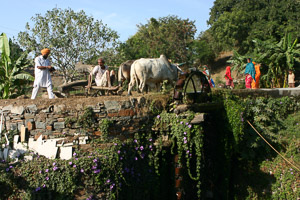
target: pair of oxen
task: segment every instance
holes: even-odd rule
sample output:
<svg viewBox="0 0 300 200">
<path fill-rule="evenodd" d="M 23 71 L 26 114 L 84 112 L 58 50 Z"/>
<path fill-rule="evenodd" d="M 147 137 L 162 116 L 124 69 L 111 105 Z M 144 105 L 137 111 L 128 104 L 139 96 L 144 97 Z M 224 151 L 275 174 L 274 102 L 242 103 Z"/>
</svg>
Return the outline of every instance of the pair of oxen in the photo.
<svg viewBox="0 0 300 200">
<path fill-rule="evenodd" d="M 178 72 L 183 72 L 179 67 L 175 65 L 170 63 L 167 58 L 163 55 L 161 55 L 160 58 L 143 58 L 136 60 L 130 60 L 123 63 L 120 65 L 118 73 L 118 81 L 120 86 L 126 79 L 129 83 L 128 88 L 128 95 L 131 95 L 131 91 L 135 83 L 137 88 L 138 92 L 142 92 L 149 87 L 156 87 L 159 91 L 160 83 L 167 79 L 169 83 L 172 83 L 178 79 Z"/>
</svg>

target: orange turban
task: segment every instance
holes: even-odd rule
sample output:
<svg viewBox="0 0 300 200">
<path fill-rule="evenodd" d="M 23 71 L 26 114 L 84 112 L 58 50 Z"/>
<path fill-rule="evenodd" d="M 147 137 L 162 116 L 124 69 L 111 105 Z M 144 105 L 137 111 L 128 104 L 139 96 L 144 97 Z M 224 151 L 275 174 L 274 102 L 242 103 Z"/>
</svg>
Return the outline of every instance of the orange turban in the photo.
<svg viewBox="0 0 300 200">
<path fill-rule="evenodd" d="M 46 48 L 42 50 L 41 51 L 42 55 L 49 54 L 50 53 L 50 49 Z"/>
</svg>

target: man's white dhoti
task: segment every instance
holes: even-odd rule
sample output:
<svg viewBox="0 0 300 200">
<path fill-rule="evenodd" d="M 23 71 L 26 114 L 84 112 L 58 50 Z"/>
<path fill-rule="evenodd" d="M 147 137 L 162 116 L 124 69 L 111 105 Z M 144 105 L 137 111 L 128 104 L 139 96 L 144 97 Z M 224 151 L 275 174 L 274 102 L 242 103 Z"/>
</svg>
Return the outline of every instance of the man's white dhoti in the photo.
<svg viewBox="0 0 300 200">
<path fill-rule="evenodd" d="M 33 88 L 31 99 L 35 99 L 37 95 L 38 91 L 40 87 L 47 87 L 47 91 L 48 93 L 49 99 L 51 99 L 55 98 L 52 88 L 52 82 L 50 73 L 48 69 L 39 69 L 36 67 L 41 66 L 50 66 L 50 62 L 49 59 L 44 59 L 42 55 L 41 55 L 35 58 L 35 79 L 34 83 Z"/>
<path fill-rule="evenodd" d="M 93 75 L 95 75 L 95 81 L 97 86 L 105 87 L 109 86 L 108 83 L 107 75 L 106 71 L 108 70 L 108 66 L 105 66 L 105 69 L 101 69 L 101 66 L 97 65 L 99 66 L 95 66 L 92 72 Z M 112 74 L 112 70 L 110 73 L 110 77 Z"/>
</svg>

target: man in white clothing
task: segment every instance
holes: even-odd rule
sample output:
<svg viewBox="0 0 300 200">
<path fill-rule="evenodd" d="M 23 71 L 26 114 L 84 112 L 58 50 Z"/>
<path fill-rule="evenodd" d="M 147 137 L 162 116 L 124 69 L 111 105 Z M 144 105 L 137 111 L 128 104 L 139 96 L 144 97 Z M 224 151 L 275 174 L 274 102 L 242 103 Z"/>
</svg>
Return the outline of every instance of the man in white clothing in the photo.
<svg viewBox="0 0 300 200">
<path fill-rule="evenodd" d="M 91 75 L 95 75 L 95 81 L 97 86 L 107 87 L 111 87 L 113 82 L 114 82 L 114 78 L 115 74 L 113 70 L 112 69 L 109 73 L 108 66 L 104 65 L 105 63 L 104 59 L 100 58 L 99 60 L 98 58 L 98 65 L 94 67 L 91 73 Z"/>
<path fill-rule="evenodd" d="M 31 99 L 35 99 L 37 95 L 38 91 L 40 87 L 47 87 L 47 88 L 49 99 L 53 99 L 54 97 L 54 95 L 52 89 L 52 82 L 50 72 L 51 71 L 55 70 L 54 69 L 51 65 L 49 60 L 48 57 L 50 53 L 50 50 L 46 48 L 46 49 L 41 50 L 41 55 L 35 58 L 35 79 L 34 83 L 33 88 Z"/>
</svg>

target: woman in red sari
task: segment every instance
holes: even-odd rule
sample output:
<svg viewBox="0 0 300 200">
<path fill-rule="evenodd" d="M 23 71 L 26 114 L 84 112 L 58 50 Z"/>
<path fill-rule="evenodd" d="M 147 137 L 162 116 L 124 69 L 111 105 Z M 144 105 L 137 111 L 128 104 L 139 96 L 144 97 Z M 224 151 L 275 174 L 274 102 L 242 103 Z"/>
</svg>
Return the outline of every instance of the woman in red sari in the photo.
<svg viewBox="0 0 300 200">
<path fill-rule="evenodd" d="M 227 66 L 226 69 L 225 77 L 226 83 L 226 88 L 231 89 L 229 88 L 233 89 L 234 87 L 233 80 L 231 76 L 231 70 L 230 66 Z"/>
</svg>

